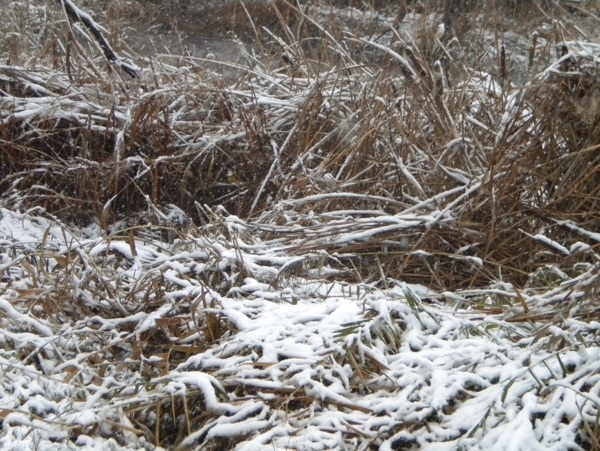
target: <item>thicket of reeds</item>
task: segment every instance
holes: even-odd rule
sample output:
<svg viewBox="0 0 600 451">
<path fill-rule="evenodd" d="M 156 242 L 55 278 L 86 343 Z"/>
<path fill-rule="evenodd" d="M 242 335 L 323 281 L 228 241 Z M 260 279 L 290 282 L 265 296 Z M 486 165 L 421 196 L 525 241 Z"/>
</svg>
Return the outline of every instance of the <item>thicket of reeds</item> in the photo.
<svg viewBox="0 0 600 451">
<path fill-rule="evenodd" d="M 310 12 L 288 2 L 275 3 L 269 9 L 268 25 L 277 16 L 277 34 L 259 23 L 262 16 L 235 3 L 237 17 L 256 33 L 252 45 L 240 44 L 244 53 L 240 62 L 217 65 L 183 55 L 151 55 L 145 58 L 130 53 L 115 28 L 106 35 L 118 53 L 141 67 L 139 76 L 132 78 L 99 52 L 94 39 L 79 22 L 68 21 L 60 7 L 43 11 L 50 16 L 26 34 L 16 27 L 20 20 L 41 20 L 36 10 L 15 4 L 3 7 L 9 16 L 2 45 L 8 60 L 0 69 L 2 112 L 0 167 L 5 198 L 23 207 L 40 206 L 64 220 L 84 225 L 97 220 L 105 229 L 121 220 L 131 225 L 162 221 L 156 211 L 174 206 L 196 225 L 202 222 L 197 205 L 220 206 L 274 234 L 282 224 L 298 223 L 330 236 L 355 228 L 365 228 L 380 215 L 415 215 L 414 227 L 384 228 L 363 241 L 325 244 L 326 250 L 362 255 L 357 264 L 365 281 L 380 277 L 381 266 L 386 276 L 420 282 L 437 288 L 469 286 L 501 280 L 523 283 L 531 272 L 548 263 L 586 259 L 574 246 L 599 228 L 598 126 L 600 93 L 596 67 L 598 48 L 567 20 L 550 22 L 565 11 L 535 4 L 537 20 L 515 20 L 515 10 L 498 2 L 483 2 L 498 14 L 483 14 L 480 8 L 466 15 L 432 5 L 420 15 L 411 14 L 410 2 L 392 21 L 377 10 L 345 10 L 322 6 Z M 238 73 L 233 83 L 224 84 L 221 73 L 234 70 Z M 323 247 L 323 240 L 307 240 L 304 248 Z M 408 13 L 412 24 L 400 26 Z"/>
<path fill-rule="evenodd" d="M 568 378 L 580 393 L 594 392 L 597 383 L 571 354 L 594 344 L 593 320 L 598 317 L 598 251 L 600 220 L 600 122 L 599 45 L 593 42 L 594 15 L 559 2 L 468 2 L 469 12 L 458 11 L 455 2 L 363 2 L 301 3 L 235 2 L 209 10 L 213 20 L 200 23 L 209 35 L 225 26 L 242 53 L 238 62 L 196 58 L 186 52 L 184 38 L 176 51 L 166 52 L 148 42 L 139 53 L 127 46 L 127 20 L 151 20 L 146 4 L 110 2 L 102 15 L 93 1 L 86 5 L 97 13 L 90 29 L 62 3 L 11 2 L 0 5 L 0 117 L 0 188 L 5 217 L 48 229 L 37 244 L 2 237 L 2 284 L 16 301 L 0 303 L 0 315 L 7 331 L 26 327 L 32 334 L 2 334 L 2 356 L 39 369 L 41 384 L 51 384 L 49 361 L 55 361 L 68 398 L 84 404 L 103 383 L 103 404 L 90 424 L 68 423 L 62 414 L 47 424 L 67 428 L 73 441 L 112 436 L 121 444 L 143 437 L 149 447 L 230 449 L 251 435 L 219 436 L 216 430 L 237 414 L 239 422 L 269 418 L 307 420 L 323 409 L 361 415 L 384 415 L 337 398 L 320 399 L 306 386 L 290 388 L 295 375 L 284 355 L 279 362 L 237 365 L 261 350 L 234 342 L 243 329 L 231 306 L 249 278 L 280 294 L 282 302 L 298 302 L 295 281 L 316 278 L 319 284 L 355 283 L 346 295 L 363 306 L 354 319 L 328 335 L 316 326 L 311 331 L 331 338 L 327 351 L 310 381 L 345 385 L 349 394 L 369 396 L 384 387 L 397 392 L 383 357 L 397 354 L 408 326 L 435 331 L 446 316 L 428 311 L 427 303 L 471 310 L 484 319 L 454 331 L 457 336 L 482 336 L 499 329 L 518 351 L 522 339 L 536 352 L 551 350 L 556 353 L 528 369 L 533 376 L 506 383 L 503 402 L 512 385 L 540 393 L 559 403 L 570 391 L 551 382 Z M 419 434 L 452 415 L 456 406 L 484 389 L 475 383 L 453 394 L 439 412 L 383 428 L 366 421 L 349 425 L 343 439 L 373 450 L 382 443 L 411 448 Z M 596 404 L 585 401 L 578 416 L 548 410 L 547 417 L 578 431 L 578 444 L 600 450 Z M 401 300 L 382 312 L 367 294 L 376 288 L 391 290 L 402 282 L 418 283 L 444 294 L 423 300 L 403 285 Z M 214 349 L 213 367 L 198 365 L 205 379 L 194 384 L 183 376 L 194 369 L 192 356 Z M 74 226 L 99 226 L 106 239 L 81 242 L 66 230 Z M 581 322 L 575 339 L 552 328 L 567 319 Z M 2 375 L 12 385 L 24 379 L 14 367 Z M 478 434 L 492 407 L 478 426 L 455 434 Z M 272 372 L 281 365 L 283 375 L 276 388 Z M 484 318 L 510 311 L 503 321 Z M 353 368 L 347 381 L 338 368 Z M 251 317 L 258 311 L 250 305 L 242 313 Z M 44 344 L 56 333 L 55 349 Z M 257 409 L 235 410 L 255 402 Z M 0 409 L 0 420 L 14 412 Z"/>
</svg>

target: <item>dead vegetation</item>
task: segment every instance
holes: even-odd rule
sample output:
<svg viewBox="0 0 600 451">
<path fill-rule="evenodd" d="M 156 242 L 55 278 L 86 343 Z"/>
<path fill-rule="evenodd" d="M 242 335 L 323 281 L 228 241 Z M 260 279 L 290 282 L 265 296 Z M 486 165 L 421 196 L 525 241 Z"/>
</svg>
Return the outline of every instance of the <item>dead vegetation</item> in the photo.
<svg viewBox="0 0 600 451">
<path fill-rule="evenodd" d="M 595 44 L 575 40 L 580 32 L 560 22 L 513 43 L 527 48 L 520 56 L 501 42 L 502 36 L 484 16 L 471 15 L 471 31 L 460 37 L 450 32 L 435 35 L 443 14 L 415 15 L 404 29 L 393 23 L 379 25 L 379 35 L 359 36 L 336 20 L 324 23 L 323 10 L 340 19 L 347 10 L 323 9 L 313 16 L 289 3 L 269 7 L 279 20 L 278 34 L 249 19 L 265 15 L 248 13 L 244 22 L 256 28 L 256 43 L 236 65 L 242 74 L 233 86 L 220 84 L 219 75 L 204 68 L 205 62 L 180 56 L 174 65 L 155 60 L 135 60 L 144 70 L 133 80 L 79 45 L 80 38 L 59 33 L 69 27 L 65 18 L 56 29 L 52 56 L 42 53 L 35 64 L 50 63 L 48 71 L 8 64 L 0 68 L 3 95 L 2 154 L 2 189 L 23 207 L 39 205 L 69 221 L 85 224 L 97 221 L 104 227 L 124 219 L 130 224 L 161 220 L 152 212 L 173 204 L 194 222 L 200 221 L 197 205 L 221 205 L 230 213 L 265 226 L 283 224 L 291 217 L 327 230 L 337 211 L 372 211 L 358 214 L 431 215 L 408 230 L 377 233 L 362 242 L 335 244 L 327 249 L 363 255 L 371 268 L 377 261 L 388 277 L 412 280 L 437 288 L 475 286 L 502 279 L 521 284 L 539 267 L 568 257 L 558 247 L 567 249 L 598 228 L 598 91 Z M 309 32 L 320 53 L 299 45 Z M 481 260 L 480 268 L 465 263 L 461 253 Z M 356 9 L 354 21 L 379 12 Z M 373 281 L 382 275 L 378 272 L 361 274 L 362 280 Z M 479 63 L 473 52 L 491 45 Z M 526 81 L 522 86 L 510 86 L 516 77 Z M 304 25 L 291 25 L 287 16 Z M 541 232 L 548 240 L 535 239 Z"/>
<path fill-rule="evenodd" d="M 41 418 L 67 431 L 67 442 L 83 445 L 89 436 L 174 449 L 227 449 L 255 439 L 272 445 L 282 433 L 294 447 L 303 439 L 294 429 L 315 426 L 322 440 L 365 448 L 414 449 L 435 440 L 430 425 L 447 428 L 449 440 L 464 438 L 466 448 L 485 428 L 486 418 L 507 416 L 492 406 L 468 431 L 452 426 L 452 416 L 488 387 L 501 386 L 503 404 L 517 385 L 550 405 L 570 396 L 560 381 L 568 380 L 583 399 L 579 415 L 537 411 L 531 421 L 551 420 L 573 430 L 579 447 L 598 450 L 597 360 L 598 254 L 600 219 L 600 87 L 597 68 L 600 48 L 580 25 L 591 18 L 579 7 L 574 20 L 559 3 L 531 2 L 542 14 L 526 21 L 518 3 L 484 2 L 462 17 L 432 1 L 374 8 L 364 5 L 300 5 L 282 1 L 233 3 L 207 10 L 215 28 L 228 26 L 242 56 L 238 62 L 194 58 L 189 54 L 137 55 L 125 44 L 118 31 L 127 17 L 145 15 L 134 4 L 110 3 L 106 38 L 116 58 L 111 62 L 92 34 L 57 6 L 14 3 L 0 7 L 10 20 L 2 23 L 0 79 L 0 183 L 4 220 L 38 223 L 46 232 L 26 244 L 6 233 L 2 243 L 2 285 L 10 302 L 0 297 L 2 359 L 29 366 L 5 372 L 7 387 L 31 370 L 47 384 L 57 372 L 71 401 L 84 407 L 96 389 L 103 402 L 89 422 L 68 417 L 59 393 Z M 438 383 L 430 373 L 417 389 L 431 403 L 425 409 L 397 380 L 417 364 L 394 359 L 405 343 L 417 354 L 420 344 L 404 334 L 416 328 L 450 343 L 442 324 L 468 346 L 470 337 L 496 333 L 515 347 L 490 350 L 482 361 L 522 361 L 526 374 L 500 380 L 492 366 L 451 390 L 446 401 L 434 406 L 426 389 Z M 296 355 L 272 352 L 246 330 L 247 322 L 260 319 L 263 305 L 252 297 L 254 292 L 291 307 L 308 297 L 326 305 L 302 336 L 323 335 L 323 343 L 310 349 L 318 356 L 299 370 Z M 404 396 L 410 405 L 406 422 L 377 409 L 381 387 Z M 18 427 L 25 398 L 0 412 L 5 428 Z M 332 326 L 326 318 L 339 307 L 336 296 L 349 300 L 349 314 Z M 335 431 L 314 410 L 339 413 L 343 432 Z M 84 240 L 67 230 L 97 228 L 104 238 Z M 420 284 L 443 294 L 427 297 L 413 292 L 406 283 Z M 529 362 L 520 348 L 546 353 L 541 361 Z M 469 312 L 469 318 L 457 325 L 451 311 Z M 237 420 L 248 432 L 227 433 Z M 365 420 L 370 415 L 384 417 L 380 426 Z M 303 348 L 290 333 L 280 339 Z M 392 301 L 387 311 L 374 293 Z M 548 446 L 553 439 L 537 431 Z M 26 328 L 27 339 L 14 332 Z"/>
</svg>

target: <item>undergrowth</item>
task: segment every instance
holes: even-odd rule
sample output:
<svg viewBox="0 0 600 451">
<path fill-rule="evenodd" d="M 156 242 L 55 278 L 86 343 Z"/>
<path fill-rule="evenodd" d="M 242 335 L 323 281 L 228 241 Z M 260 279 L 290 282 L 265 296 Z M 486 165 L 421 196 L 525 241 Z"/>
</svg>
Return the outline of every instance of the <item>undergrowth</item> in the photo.
<svg viewBox="0 0 600 451">
<path fill-rule="evenodd" d="M 382 231 L 360 242 L 333 244 L 335 250 L 363 255 L 369 266 L 378 260 L 388 276 L 443 287 L 476 286 L 498 279 L 521 283 L 538 268 L 570 255 L 570 248 L 598 228 L 597 100 L 596 44 L 580 40 L 582 29 L 551 18 L 566 13 L 557 6 L 542 11 L 547 19 L 536 24 L 516 22 L 516 31 L 508 30 L 513 9 L 491 2 L 498 15 L 471 12 L 468 23 L 458 27 L 452 9 L 409 12 L 400 24 L 373 10 L 315 9 L 314 15 L 285 1 L 269 8 L 279 19 L 277 33 L 258 22 L 266 13 L 245 11 L 244 22 L 253 26 L 256 36 L 251 46 L 242 44 L 242 61 L 220 64 L 239 71 L 235 84 L 223 84 L 218 70 L 207 70 L 205 61 L 184 56 L 143 58 L 129 54 L 123 44 L 115 47 L 143 68 L 134 80 L 93 50 L 93 36 L 84 43 L 82 27 L 73 28 L 58 9 L 42 9 L 56 19 L 44 24 L 17 49 L 9 47 L 17 30 L 7 31 L 4 45 L 11 54 L 39 52 L 31 59 L 20 57 L 1 68 L 3 93 L 2 156 L 3 189 L 22 209 L 36 204 L 70 222 L 83 225 L 98 221 L 104 229 L 123 219 L 130 225 L 161 221 L 154 211 L 172 204 L 192 222 L 202 221 L 196 205 L 222 206 L 232 214 L 269 226 L 297 220 L 327 230 L 330 222 L 342 217 L 410 214 L 429 217 L 401 230 Z M 3 7 L 14 17 L 37 19 L 34 3 L 24 12 L 19 5 Z M 366 281 L 379 277 L 378 273 L 361 275 Z"/>
<path fill-rule="evenodd" d="M 319 429 L 322 448 L 415 449 L 440 437 L 469 449 L 485 449 L 499 431 L 531 424 L 541 444 L 570 443 L 573 449 L 598 449 L 598 250 L 600 222 L 600 86 L 598 78 L 599 45 L 594 42 L 598 17 L 578 6 L 561 2 L 471 2 L 468 14 L 451 2 L 402 2 L 392 5 L 366 2 L 298 3 L 283 1 L 211 3 L 204 12 L 182 1 L 168 26 L 179 29 L 177 51 L 162 53 L 149 34 L 130 47 L 125 31 L 134 20 L 159 29 L 143 4 L 115 1 L 90 21 L 68 9 L 70 2 L 15 2 L 1 5 L 0 70 L 0 185 L 3 221 L 0 314 L 5 395 L 28 373 L 48 387 L 60 373 L 60 389 L 44 405 L 28 406 L 25 394 L 0 411 L 5 437 L 19 437 L 23 409 L 63 431 L 50 438 L 84 445 L 90 436 L 165 448 L 254 449 L 285 437 L 291 447 L 303 445 L 299 428 Z M 187 51 L 185 14 L 204 17 L 207 36 L 226 26 L 228 43 L 240 51 L 237 61 L 195 57 Z M 468 348 L 473 337 L 488 337 L 494 344 L 479 361 L 447 360 L 435 347 L 451 352 L 455 339 Z M 456 420 L 483 392 L 493 400 L 466 430 Z M 315 314 L 304 319 L 276 318 L 275 304 L 297 314 L 304 301 L 315 302 Z M 45 231 L 26 240 L 9 233 L 16 226 Z M 406 411 L 384 403 L 386 389 L 406 401 Z M 276 334 L 287 347 L 271 348 L 256 330 Z M 578 413 L 553 409 L 567 398 L 579 407 Z M 91 417 L 69 416 L 69 403 L 89 410 Z M 438 366 L 457 379 L 445 386 Z M 336 424 L 329 424 L 319 412 L 336 412 Z M 446 399 L 429 390 L 442 384 Z M 272 326 L 279 321 L 300 335 Z M 554 424 L 556 437 L 539 424 Z M 421 340 L 416 330 L 435 341 Z"/>
</svg>

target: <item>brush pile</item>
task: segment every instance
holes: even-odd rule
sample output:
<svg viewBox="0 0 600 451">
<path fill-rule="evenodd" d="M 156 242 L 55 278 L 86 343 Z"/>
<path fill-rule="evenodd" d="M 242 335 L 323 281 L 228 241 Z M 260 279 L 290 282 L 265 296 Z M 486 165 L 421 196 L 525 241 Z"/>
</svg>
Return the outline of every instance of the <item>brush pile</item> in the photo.
<svg viewBox="0 0 600 451">
<path fill-rule="evenodd" d="M 70 449 L 76 445 L 94 449 L 424 449 L 600 449 L 600 272 L 598 248 L 600 241 L 600 48 L 582 27 L 591 16 L 581 9 L 570 12 L 544 1 L 540 23 L 515 21 L 515 6 L 491 1 L 461 19 L 432 2 L 385 10 L 317 5 L 304 9 L 287 2 L 239 7 L 256 38 L 252 44 L 233 40 L 242 57 L 233 63 L 183 54 L 138 56 L 119 35 L 136 4 L 112 4 L 105 29 L 70 0 L 48 4 L 41 2 L 0 6 L 8 21 L 2 23 L 0 79 L 0 375 L 0 445 L 5 449 Z"/>
</svg>

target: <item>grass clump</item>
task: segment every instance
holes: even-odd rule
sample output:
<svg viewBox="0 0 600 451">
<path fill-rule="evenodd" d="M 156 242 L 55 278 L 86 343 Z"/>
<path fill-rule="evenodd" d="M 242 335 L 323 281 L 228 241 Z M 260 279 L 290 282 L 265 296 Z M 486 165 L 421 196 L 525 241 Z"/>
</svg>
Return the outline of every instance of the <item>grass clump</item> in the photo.
<svg viewBox="0 0 600 451">
<path fill-rule="evenodd" d="M 554 262 L 582 238 L 581 233 L 596 229 L 598 204 L 596 151 L 598 111 L 594 44 L 579 40 L 580 29 L 539 24 L 530 39 L 519 22 L 522 39 L 497 29 L 506 27 L 512 10 L 494 3 L 498 20 L 474 11 L 464 34 L 450 18 L 452 11 L 430 8 L 419 13 L 409 7 L 402 22 L 365 25 L 379 10 L 356 10 L 353 20 L 363 25 L 352 28 L 339 20 L 349 10 L 318 8 L 312 13 L 285 2 L 268 8 L 277 18 L 279 28 L 268 28 L 269 22 L 248 10 L 244 20 L 257 31 L 252 47 L 242 47 L 241 62 L 221 64 L 239 71 L 235 84 L 226 85 L 200 60 L 183 56 L 136 61 L 144 67 L 137 78 L 101 61 L 103 55 L 81 46 L 77 36 L 68 34 L 69 19 L 55 9 L 56 26 L 39 31 L 41 37 L 54 32 L 56 53 L 39 55 L 35 64 L 51 64 L 48 71 L 31 72 L 28 67 L 2 66 L 5 120 L 2 127 L 4 190 L 17 192 L 20 205 L 37 205 L 80 224 L 98 221 L 104 226 L 126 218 L 131 226 L 140 221 L 159 221 L 150 211 L 173 204 L 197 223 L 197 205 L 222 205 L 231 213 L 266 226 L 283 222 L 292 216 L 321 228 L 325 236 L 335 230 L 327 225 L 338 211 L 365 211 L 359 215 L 416 215 L 423 218 L 410 227 L 377 233 L 371 237 L 332 245 L 342 252 L 350 251 L 381 262 L 390 277 L 405 278 L 445 287 L 476 285 L 498 279 L 521 283 L 541 265 Z M 544 11 L 548 16 L 565 13 L 556 7 Z M 476 56 L 481 48 L 490 49 L 481 59 Z M 501 41 L 511 36 L 514 49 Z M 300 219 L 310 213 L 318 215 L 312 220 Z M 367 280 L 380 274 L 364 274 Z"/>
<path fill-rule="evenodd" d="M 1 390 L 29 390 L 23 375 L 32 374 L 57 393 L 42 413 L 17 396 L 0 413 L 5 441 L 22 433 L 22 412 L 42 417 L 62 434 L 50 439 L 83 447 L 90 436 L 125 449 L 131 442 L 143 447 L 228 449 L 240 446 L 357 448 L 423 447 L 441 441 L 469 450 L 497 445 L 497 430 L 514 437 L 525 423 L 539 446 L 597 446 L 597 357 L 599 185 L 599 47 L 593 42 L 594 15 L 577 6 L 568 11 L 559 2 L 469 2 L 470 12 L 458 15 L 457 2 L 402 2 L 395 4 L 345 2 L 302 4 L 284 1 L 211 3 L 201 12 L 191 3 L 175 2 L 181 14 L 167 26 L 180 28 L 173 47 L 162 54 L 151 33 L 129 47 L 127 21 L 148 21 L 143 4 L 114 2 L 102 15 L 85 16 L 61 2 L 4 5 L 0 48 L 7 60 L 0 67 L 1 283 L 6 299 L 0 296 Z M 183 14 L 207 20 L 204 39 L 227 25 L 227 40 L 220 42 L 236 56 L 226 61 L 205 52 L 200 59 L 189 46 L 193 27 L 181 21 Z M 523 7 L 541 12 L 534 18 L 523 16 Z M 556 409 L 564 401 L 581 409 Z"/>
</svg>

